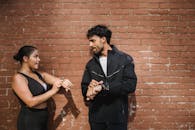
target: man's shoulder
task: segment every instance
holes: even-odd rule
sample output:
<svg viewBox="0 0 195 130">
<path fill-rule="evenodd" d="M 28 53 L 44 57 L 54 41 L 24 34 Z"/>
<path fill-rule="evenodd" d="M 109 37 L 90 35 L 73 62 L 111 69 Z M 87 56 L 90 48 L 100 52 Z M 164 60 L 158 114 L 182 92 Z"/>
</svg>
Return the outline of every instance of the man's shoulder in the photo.
<svg viewBox="0 0 195 130">
<path fill-rule="evenodd" d="M 113 51 L 119 56 L 123 57 L 127 57 L 131 59 L 132 59 L 131 55 L 130 55 L 123 51 L 118 49 L 116 46 L 112 45 Z"/>
<path fill-rule="evenodd" d="M 119 57 L 125 60 L 132 61 L 133 61 L 133 59 L 131 55 L 126 53 L 127 52 L 124 52 L 120 50 L 119 50 L 116 52 Z"/>
<path fill-rule="evenodd" d="M 90 64 L 94 64 L 95 58 L 93 57 L 90 59 L 89 60 L 86 65 L 87 66 L 92 65 Z"/>
</svg>

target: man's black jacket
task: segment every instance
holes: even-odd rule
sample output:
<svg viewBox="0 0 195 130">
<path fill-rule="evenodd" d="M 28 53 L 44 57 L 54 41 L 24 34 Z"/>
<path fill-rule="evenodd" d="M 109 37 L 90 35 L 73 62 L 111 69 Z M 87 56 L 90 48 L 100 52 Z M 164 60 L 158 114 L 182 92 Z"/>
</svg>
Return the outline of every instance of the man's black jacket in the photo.
<svg viewBox="0 0 195 130">
<path fill-rule="evenodd" d="M 102 80 L 106 86 L 110 89 L 108 90 L 102 90 L 89 104 L 89 121 L 92 122 L 109 122 L 116 123 L 123 122 L 123 123 L 127 122 L 128 114 L 128 95 L 129 93 L 133 93 L 136 89 L 137 78 L 135 73 L 134 70 L 134 65 L 132 57 L 120 51 L 115 47 L 111 45 L 112 49 L 112 50 L 108 51 L 107 62 L 107 76 L 105 76 L 105 75 L 99 61 L 99 57 L 96 55 L 87 63 L 86 67 L 81 84 L 82 89 L 82 93 L 84 97 L 84 99 L 86 99 L 86 95 L 89 83 L 93 79 L 100 81 Z"/>
</svg>

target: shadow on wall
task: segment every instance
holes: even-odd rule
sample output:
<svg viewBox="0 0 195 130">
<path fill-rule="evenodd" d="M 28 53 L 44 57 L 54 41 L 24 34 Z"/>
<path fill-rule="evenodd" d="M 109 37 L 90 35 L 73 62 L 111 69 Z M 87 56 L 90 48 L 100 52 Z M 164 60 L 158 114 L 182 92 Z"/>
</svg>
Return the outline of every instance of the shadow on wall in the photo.
<svg viewBox="0 0 195 130">
<path fill-rule="evenodd" d="M 3 10 L 4 11 L 10 9 L 8 8 L 11 7 L 6 5 L 10 5 L 16 1 L 10 0 L 0 0 L 0 14 L 5 13 L 1 11 Z"/>
<path fill-rule="evenodd" d="M 129 103 L 129 108 L 128 106 L 129 110 L 129 113 L 128 122 L 133 122 L 134 119 L 136 115 L 136 108 L 137 102 L 136 101 L 136 97 L 135 93 L 131 93 L 133 94 L 129 94 L 129 99 L 128 97 Z"/>
<path fill-rule="evenodd" d="M 0 4 L 4 4 L 8 3 L 8 0 L 0 0 Z"/>
<path fill-rule="evenodd" d="M 59 126 L 62 121 L 64 117 L 68 115 L 68 113 L 72 113 L 72 114 L 76 119 L 80 113 L 79 109 L 76 106 L 73 100 L 72 96 L 71 91 L 65 92 L 65 89 L 61 89 L 60 92 L 60 94 L 64 94 L 65 97 L 68 101 L 68 103 L 62 108 L 61 113 L 57 116 L 55 120 L 53 120 L 54 118 L 56 107 L 55 100 L 54 102 L 53 98 L 50 99 L 49 104 L 49 110 L 50 114 L 49 112 L 50 117 L 49 121 L 48 125 L 49 123 L 49 130 L 56 130 L 58 126 Z"/>
</svg>

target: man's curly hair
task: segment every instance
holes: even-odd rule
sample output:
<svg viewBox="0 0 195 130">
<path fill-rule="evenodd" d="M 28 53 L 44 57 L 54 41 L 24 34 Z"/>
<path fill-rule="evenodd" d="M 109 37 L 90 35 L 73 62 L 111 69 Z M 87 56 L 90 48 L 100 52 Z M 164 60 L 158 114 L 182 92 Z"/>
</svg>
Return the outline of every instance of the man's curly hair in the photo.
<svg viewBox="0 0 195 130">
<path fill-rule="evenodd" d="M 88 30 L 87 35 L 86 35 L 88 39 L 93 36 L 95 35 L 100 37 L 103 38 L 101 37 L 106 37 L 107 43 L 110 44 L 110 40 L 112 35 L 112 31 L 110 29 L 109 30 L 107 26 L 103 25 L 97 25 L 93 27 Z"/>
</svg>

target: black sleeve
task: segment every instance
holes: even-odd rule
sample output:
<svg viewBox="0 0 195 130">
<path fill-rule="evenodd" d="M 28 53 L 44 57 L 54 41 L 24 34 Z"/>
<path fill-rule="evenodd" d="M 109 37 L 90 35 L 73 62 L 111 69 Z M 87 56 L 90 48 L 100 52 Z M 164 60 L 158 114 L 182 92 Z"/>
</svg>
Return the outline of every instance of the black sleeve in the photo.
<svg viewBox="0 0 195 130">
<path fill-rule="evenodd" d="M 134 70 L 134 64 L 132 60 L 131 62 L 125 65 L 124 67 L 122 81 L 117 82 L 113 82 L 109 84 L 109 93 L 113 95 L 127 95 L 127 94 L 135 92 L 136 88 L 137 81 L 137 77 Z"/>
<path fill-rule="evenodd" d="M 86 66 L 82 79 L 81 84 L 82 94 L 84 98 L 85 99 L 86 99 L 86 95 L 88 88 L 88 86 L 91 80 L 91 77 L 88 71 L 87 67 Z"/>
</svg>

